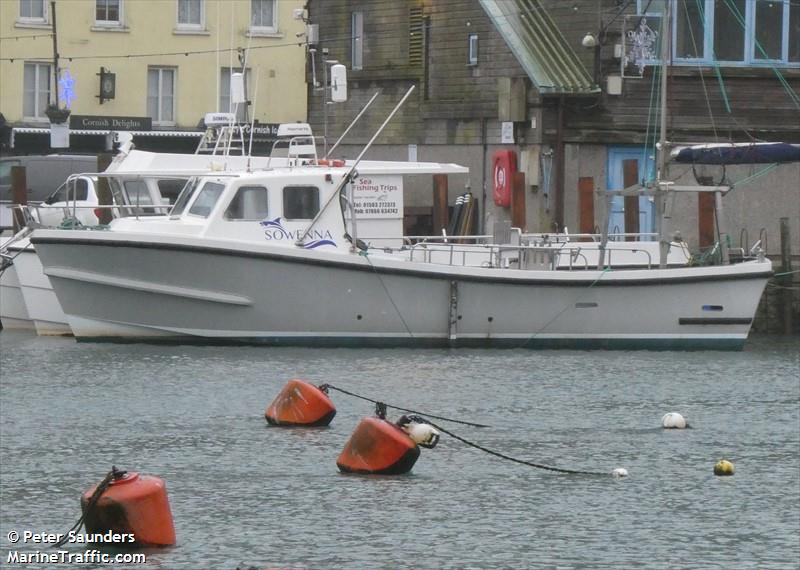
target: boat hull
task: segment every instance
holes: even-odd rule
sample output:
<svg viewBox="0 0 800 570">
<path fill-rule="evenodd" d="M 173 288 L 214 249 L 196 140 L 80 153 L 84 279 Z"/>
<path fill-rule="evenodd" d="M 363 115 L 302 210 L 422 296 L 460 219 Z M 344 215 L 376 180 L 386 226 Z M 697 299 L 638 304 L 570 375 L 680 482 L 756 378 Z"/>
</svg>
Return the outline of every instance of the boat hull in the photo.
<svg viewBox="0 0 800 570">
<path fill-rule="evenodd" d="M 752 262 L 734 266 L 636 271 L 539 271 L 440 266 L 379 257 L 278 246 L 208 242 L 201 247 L 186 241 L 106 233 L 43 231 L 33 240 L 75 335 L 79 340 L 291 344 L 326 346 L 466 346 L 692 349 L 741 349 L 746 339 L 763 289 L 771 273 L 770 262 Z"/>
<path fill-rule="evenodd" d="M 3 298 L 0 309 L 0 317 L 5 328 L 14 328 L 33 329 L 39 336 L 60 335 L 71 335 L 72 333 L 64 313 L 48 278 L 43 272 L 43 267 L 34 248 L 25 239 L 9 248 L 9 253 L 14 257 L 13 264 L 0 279 Z"/>
</svg>

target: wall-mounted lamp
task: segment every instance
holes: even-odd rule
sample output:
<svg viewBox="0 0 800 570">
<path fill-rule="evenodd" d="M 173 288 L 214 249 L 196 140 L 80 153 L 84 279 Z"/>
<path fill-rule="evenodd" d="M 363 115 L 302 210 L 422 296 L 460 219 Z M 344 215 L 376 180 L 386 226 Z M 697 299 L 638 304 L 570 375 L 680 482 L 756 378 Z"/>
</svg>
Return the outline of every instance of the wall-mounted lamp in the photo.
<svg viewBox="0 0 800 570">
<path fill-rule="evenodd" d="M 589 49 L 597 47 L 599 44 L 598 38 L 592 33 L 587 33 L 583 38 L 581 43 L 583 47 Z"/>
</svg>

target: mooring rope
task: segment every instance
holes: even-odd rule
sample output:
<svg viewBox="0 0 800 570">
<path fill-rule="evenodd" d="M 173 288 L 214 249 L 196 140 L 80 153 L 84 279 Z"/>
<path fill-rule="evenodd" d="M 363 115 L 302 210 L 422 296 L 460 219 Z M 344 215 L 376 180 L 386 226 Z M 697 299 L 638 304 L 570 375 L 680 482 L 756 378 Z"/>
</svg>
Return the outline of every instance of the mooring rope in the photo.
<svg viewBox="0 0 800 570">
<path fill-rule="evenodd" d="M 416 416 L 412 416 L 407 419 L 417 422 L 429 424 L 438 430 L 469 446 L 477 449 L 493 456 L 506 460 L 532 467 L 549 471 L 570 474 L 576 474 L 596 476 L 608 476 L 610 473 L 602 472 L 581 470 L 562 468 L 546 465 L 516 458 L 504 454 L 487 448 L 478 444 L 461 437 L 450 431 L 422 417 Z"/>
<path fill-rule="evenodd" d="M 423 415 L 428 417 L 459 424 L 482 428 L 489 427 L 488 425 L 464 421 L 426 413 L 413 410 L 389 404 L 360 395 L 329 384 L 321 384 L 318 388 L 323 391 L 331 389 L 353 397 L 367 401 L 377 405 L 380 404 L 386 407 L 395 409 L 413 414 Z"/>
<path fill-rule="evenodd" d="M 404 318 L 382 278 L 380 274 L 372 263 L 370 259 L 367 251 L 362 251 L 358 254 L 363 256 L 377 277 L 385 292 L 388 298 L 395 310 L 410 338 L 414 338 L 414 335 Z"/>
<path fill-rule="evenodd" d="M 91 511 L 102 495 L 107 489 L 112 481 L 122 477 L 128 472 L 124 471 L 118 471 L 114 465 L 112 469 L 96 488 L 88 502 L 81 516 L 75 524 L 69 530 L 60 541 L 52 546 L 59 547 L 66 543 L 70 538 L 70 534 L 80 529 L 84 522 L 86 517 Z"/>
</svg>

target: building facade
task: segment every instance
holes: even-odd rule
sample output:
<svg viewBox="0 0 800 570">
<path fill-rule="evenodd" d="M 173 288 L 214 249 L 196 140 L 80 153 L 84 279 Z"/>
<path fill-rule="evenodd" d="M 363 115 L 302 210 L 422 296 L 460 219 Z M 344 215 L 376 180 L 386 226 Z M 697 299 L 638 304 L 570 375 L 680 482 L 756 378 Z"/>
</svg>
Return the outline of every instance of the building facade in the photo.
<svg viewBox="0 0 800 570">
<path fill-rule="evenodd" d="M 197 144 L 205 113 L 234 111 L 239 121 L 273 124 L 306 120 L 304 16 L 302 0 L 55 0 L 9 0 L 0 2 L 0 105 L 3 153 L 41 153 L 53 151 L 99 152 L 106 147 L 108 131 L 134 130 L 137 147 L 191 152 Z M 68 148 L 50 149 L 50 121 L 46 107 L 57 102 L 59 107 L 69 109 L 70 140 Z M 243 73 L 247 102 L 234 106 L 231 96 L 231 75 Z"/>
<path fill-rule="evenodd" d="M 525 230 L 534 231 L 654 231 L 655 214 L 651 198 L 611 198 L 607 193 L 654 177 L 655 144 L 660 126 L 658 107 L 660 80 L 657 46 L 664 1 L 557 0 L 310 0 L 309 19 L 319 25 L 319 53 L 348 67 L 350 100 L 345 103 L 323 104 L 323 89 L 309 85 L 309 116 L 316 129 L 339 135 L 374 92 L 382 94 L 337 150 L 343 156 L 355 155 L 410 85 L 416 89 L 380 138 L 371 156 L 459 162 L 471 168 L 461 187 L 450 187 L 450 202 L 468 186 L 481 205 L 481 232 L 491 233 L 493 222 L 511 218 L 510 208 L 495 204 L 493 159 L 497 150 L 512 150 L 526 179 Z M 674 143 L 773 141 L 800 143 L 800 5 L 789 0 L 671 1 L 673 29 L 667 79 L 669 90 L 667 136 Z M 733 246 L 751 247 L 759 238 L 771 256 L 780 254 L 779 218 L 790 217 L 792 250 L 800 253 L 800 164 L 761 169 L 758 165 L 723 168 L 673 167 L 668 175 L 678 183 L 734 182 L 723 208 L 725 239 Z M 693 248 L 710 247 L 721 237 L 708 230 L 708 204 L 695 194 L 684 194 L 669 203 L 672 225 Z M 431 207 L 431 182 L 409 187 L 406 204 L 423 210 Z M 650 31 L 649 44 L 641 23 Z"/>
</svg>

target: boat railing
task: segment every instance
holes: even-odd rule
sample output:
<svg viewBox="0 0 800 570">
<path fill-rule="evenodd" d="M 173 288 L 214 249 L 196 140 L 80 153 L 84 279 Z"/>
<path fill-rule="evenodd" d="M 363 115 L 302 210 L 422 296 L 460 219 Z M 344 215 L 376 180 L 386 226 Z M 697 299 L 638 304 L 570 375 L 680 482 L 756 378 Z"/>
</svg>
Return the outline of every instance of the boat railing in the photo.
<svg viewBox="0 0 800 570">
<path fill-rule="evenodd" d="M 399 247 L 374 247 L 387 253 L 398 254 L 405 252 L 406 257 L 411 261 L 444 265 L 524 269 L 555 270 L 584 270 L 596 268 L 599 264 L 599 245 L 591 242 L 550 242 L 544 243 L 524 241 L 520 243 L 498 243 L 487 235 L 470 236 L 405 236 L 403 245 Z M 617 247 L 608 244 L 605 248 L 604 267 L 641 267 L 652 268 L 654 264 L 652 252 L 642 248 Z"/>
</svg>

